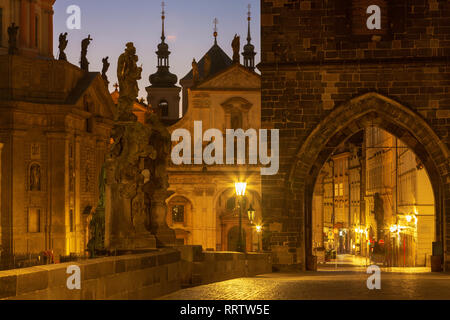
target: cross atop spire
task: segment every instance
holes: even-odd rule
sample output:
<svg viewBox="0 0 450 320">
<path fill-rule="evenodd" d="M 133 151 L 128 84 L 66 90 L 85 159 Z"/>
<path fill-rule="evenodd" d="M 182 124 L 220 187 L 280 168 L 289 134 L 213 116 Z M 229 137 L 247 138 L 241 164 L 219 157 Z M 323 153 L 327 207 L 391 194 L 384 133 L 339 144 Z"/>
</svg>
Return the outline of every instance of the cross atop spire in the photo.
<svg viewBox="0 0 450 320">
<path fill-rule="evenodd" d="M 216 17 L 213 21 L 214 27 L 214 34 L 213 32 L 214 38 L 215 38 L 214 43 L 217 44 L 218 28 L 217 26 L 219 22 L 217 18 Z"/>
<path fill-rule="evenodd" d="M 254 71 L 255 67 L 255 56 L 256 54 L 254 45 L 251 44 L 251 6 L 249 3 L 248 8 L 248 14 L 247 12 L 248 18 L 247 17 L 248 25 L 248 30 L 247 43 L 244 47 L 244 51 L 242 54 L 244 57 L 244 66 L 248 68 L 253 71 Z"/>
<path fill-rule="evenodd" d="M 163 0 L 161 4 L 162 10 L 161 14 L 162 22 L 162 34 L 161 38 L 164 43 L 165 37 L 165 31 L 164 27 L 165 27 L 164 23 L 165 19 L 165 3 Z"/>
<path fill-rule="evenodd" d="M 250 29 L 251 17 L 251 4 L 248 4 L 248 33 L 247 40 L 249 45 L 251 42 L 251 33 Z"/>
</svg>

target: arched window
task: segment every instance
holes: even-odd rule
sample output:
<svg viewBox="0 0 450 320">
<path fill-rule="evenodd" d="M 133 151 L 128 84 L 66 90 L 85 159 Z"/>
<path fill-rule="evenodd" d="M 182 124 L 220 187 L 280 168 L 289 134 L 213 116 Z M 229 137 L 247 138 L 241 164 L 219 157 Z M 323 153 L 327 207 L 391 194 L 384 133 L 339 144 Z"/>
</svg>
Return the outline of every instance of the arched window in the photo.
<svg viewBox="0 0 450 320">
<path fill-rule="evenodd" d="M 236 205 L 236 198 L 234 197 L 232 197 L 228 199 L 226 203 L 226 209 L 231 211 L 235 209 Z"/>
<path fill-rule="evenodd" d="M 167 101 L 165 100 L 163 100 L 159 102 L 158 106 L 161 111 L 161 116 L 164 117 L 168 117 L 169 115 L 169 105 Z"/>
</svg>

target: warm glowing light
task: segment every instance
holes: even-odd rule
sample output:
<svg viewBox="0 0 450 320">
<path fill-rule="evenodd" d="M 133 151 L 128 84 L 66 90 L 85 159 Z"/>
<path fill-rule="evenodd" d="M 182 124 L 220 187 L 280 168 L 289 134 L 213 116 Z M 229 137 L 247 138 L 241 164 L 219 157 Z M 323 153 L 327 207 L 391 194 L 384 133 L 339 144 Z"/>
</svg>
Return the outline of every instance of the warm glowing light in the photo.
<svg viewBox="0 0 450 320">
<path fill-rule="evenodd" d="M 411 223 L 412 217 L 411 215 L 407 215 L 406 217 L 406 221 L 409 223 L 410 221 Z"/>
<path fill-rule="evenodd" d="M 260 225 L 258 225 L 255 227 L 257 232 L 260 233 L 262 230 L 262 226 Z"/>
<path fill-rule="evenodd" d="M 355 247 L 357 246 L 353 244 L 353 249 L 357 248 Z"/>
<path fill-rule="evenodd" d="M 355 232 L 358 233 L 360 232 L 360 229 L 359 228 L 355 228 Z"/>
<path fill-rule="evenodd" d="M 397 225 L 394 225 L 390 227 L 390 231 L 393 233 L 397 231 L 398 229 Z"/>
<path fill-rule="evenodd" d="M 236 194 L 239 196 L 244 196 L 245 194 L 246 187 L 247 183 L 245 182 L 236 182 L 235 184 Z"/>
</svg>

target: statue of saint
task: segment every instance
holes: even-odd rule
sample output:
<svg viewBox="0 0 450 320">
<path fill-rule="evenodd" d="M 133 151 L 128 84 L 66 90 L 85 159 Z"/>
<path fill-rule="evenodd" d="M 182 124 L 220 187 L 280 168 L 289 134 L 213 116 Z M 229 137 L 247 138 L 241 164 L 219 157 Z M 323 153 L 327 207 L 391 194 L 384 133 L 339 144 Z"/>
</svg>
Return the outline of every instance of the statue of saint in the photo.
<svg viewBox="0 0 450 320">
<path fill-rule="evenodd" d="M 110 65 L 109 60 L 108 62 L 109 57 L 106 57 L 102 59 L 103 66 L 102 71 L 102 77 L 107 84 L 109 84 L 108 78 L 106 73 L 109 69 Z"/>
<path fill-rule="evenodd" d="M 30 169 L 30 191 L 40 191 L 41 189 L 41 173 L 40 166 L 37 164 L 33 164 Z"/>
<path fill-rule="evenodd" d="M 9 28 L 8 26 L 8 34 L 9 38 L 8 42 L 9 46 L 8 54 L 12 55 L 17 54 L 18 50 L 17 45 L 17 36 L 19 28 L 20 27 L 16 26 L 14 22 L 13 22 Z"/>
<path fill-rule="evenodd" d="M 67 57 L 65 53 L 65 49 L 67 48 L 68 42 L 67 37 L 68 33 L 66 32 L 65 34 L 61 33 L 59 36 L 59 60 L 67 61 Z"/>
<path fill-rule="evenodd" d="M 192 64 L 193 78 L 194 83 L 198 82 L 199 80 L 199 73 L 198 64 L 195 59 L 194 57 Z"/>
<path fill-rule="evenodd" d="M 87 53 L 88 47 L 93 39 L 88 34 L 88 38 L 83 39 L 81 45 L 81 55 L 80 66 L 82 70 L 89 71 L 89 63 L 87 59 Z"/>
<path fill-rule="evenodd" d="M 211 58 L 209 54 L 208 53 L 205 57 L 204 66 L 204 76 L 206 79 L 209 75 L 211 70 Z"/>
<path fill-rule="evenodd" d="M 120 96 L 129 98 L 133 103 L 136 99 L 139 91 L 137 81 L 141 79 L 142 67 L 137 67 L 137 62 L 139 59 L 136 53 L 136 49 L 133 43 L 127 43 L 125 51 L 119 58 L 118 63 L 118 68 L 117 73 L 119 84 L 120 92 Z"/>
<path fill-rule="evenodd" d="M 240 36 L 239 36 L 236 34 L 232 42 L 233 56 L 233 62 L 235 63 L 239 63 L 240 61 Z"/>
</svg>

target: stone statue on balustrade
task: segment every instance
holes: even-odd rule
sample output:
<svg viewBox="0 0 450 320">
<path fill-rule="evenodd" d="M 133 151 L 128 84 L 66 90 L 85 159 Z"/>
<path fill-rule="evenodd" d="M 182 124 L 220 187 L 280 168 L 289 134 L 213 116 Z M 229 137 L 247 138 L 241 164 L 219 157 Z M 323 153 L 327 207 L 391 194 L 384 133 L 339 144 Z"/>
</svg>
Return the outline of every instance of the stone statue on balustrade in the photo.
<svg viewBox="0 0 450 320">
<path fill-rule="evenodd" d="M 80 65 L 81 69 L 85 71 L 89 71 L 89 63 L 87 57 L 88 47 L 93 39 L 88 34 L 88 38 L 83 39 L 81 45 L 81 54 Z"/>
<path fill-rule="evenodd" d="M 137 81 L 141 79 L 142 67 L 138 67 L 137 63 L 139 59 L 136 53 L 136 49 L 132 42 L 126 44 L 125 52 L 121 54 L 118 60 L 117 75 L 120 89 L 119 93 L 118 110 L 118 121 L 136 121 L 137 117 L 132 112 L 134 103 L 138 96 L 139 90 Z"/>
<path fill-rule="evenodd" d="M 61 33 L 59 36 L 59 47 L 58 45 L 59 51 L 59 56 L 58 60 L 67 61 L 67 54 L 66 56 L 65 49 L 67 48 L 68 42 L 67 37 L 68 33 L 66 32 L 65 34 Z"/>
</svg>

